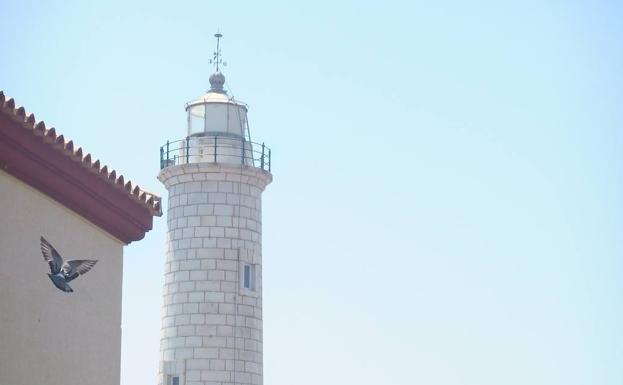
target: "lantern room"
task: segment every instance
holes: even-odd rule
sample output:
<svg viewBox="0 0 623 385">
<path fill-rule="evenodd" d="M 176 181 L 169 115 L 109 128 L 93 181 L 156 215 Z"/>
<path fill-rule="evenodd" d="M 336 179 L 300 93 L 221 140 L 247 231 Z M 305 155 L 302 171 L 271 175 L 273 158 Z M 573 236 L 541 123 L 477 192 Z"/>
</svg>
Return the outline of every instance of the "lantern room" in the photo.
<svg viewBox="0 0 623 385">
<path fill-rule="evenodd" d="M 223 87 L 225 82 L 225 77 L 222 73 L 218 72 L 211 75 L 209 79 L 211 87 L 205 95 L 187 104 L 186 108 L 188 123 L 188 136 L 228 136 L 248 139 L 246 131 L 247 123 L 247 106 L 243 103 L 235 100 L 229 97 Z"/>
</svg>

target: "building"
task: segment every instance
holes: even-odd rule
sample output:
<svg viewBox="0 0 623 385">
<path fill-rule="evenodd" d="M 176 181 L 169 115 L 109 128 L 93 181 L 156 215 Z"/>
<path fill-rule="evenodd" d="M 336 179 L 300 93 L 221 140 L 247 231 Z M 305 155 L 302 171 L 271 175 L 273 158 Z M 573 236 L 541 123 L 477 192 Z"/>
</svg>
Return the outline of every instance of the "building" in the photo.
<svg viewBox="0 0 623 385">
<path fill-rule="evenodd" d="M 160 385 L 262 384 L 262 263 L 261 240 L 261 193 L 272 180 L 269 149 L 263 144 L 251 142 L 247 119 L 247 106 L 229 97 L 224 89 L 225 77 L 218 70 L 220 52 L 217 45 L 216 59 L 217 71 L 209 78 L 211 87 L 205 95 L 186 105 L 188 130 L 185 139 L 166 143 L 161 149 L 161 169 L 158 178 L 168 189 L 168 225 L 161 341 Z"/>
<path fill-rule="evenodd" d="M 141 239 L 152 227 L 153 216 L 161 216 L 160 198 L 145 191 L 92 157 L 34 117 L 0 91 L 0 222 L 0 366 L 0 384 L 15 385 L 50 384 L 79 385 L 118 385 L 120 377 L 123 246 Z"/>
</svg>

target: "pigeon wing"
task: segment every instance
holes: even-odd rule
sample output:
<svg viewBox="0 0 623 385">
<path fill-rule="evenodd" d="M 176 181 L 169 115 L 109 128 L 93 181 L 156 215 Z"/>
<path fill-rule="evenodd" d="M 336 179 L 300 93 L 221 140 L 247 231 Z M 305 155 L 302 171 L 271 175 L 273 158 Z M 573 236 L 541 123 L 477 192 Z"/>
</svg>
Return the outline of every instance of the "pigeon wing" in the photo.
<svg viewBox="0 0 623 385">
<path fill-rule="evenodd" d="M 63 267 L 66 282 L 68 282 L 74 279 L 80 275 L 86 274 L 97 262 L 97 260 L 70 260 L 65 263 Z"/>
<path fill-rule="evenodd" d="M 58 274 L 63 264 L 63 260 L 59 253 L 55 250 L 53 246 L 42 236 L 40 239 L 41 246 L 41 250 L 44 258 L 49 264 L 52 275 Z"/>
</svg>

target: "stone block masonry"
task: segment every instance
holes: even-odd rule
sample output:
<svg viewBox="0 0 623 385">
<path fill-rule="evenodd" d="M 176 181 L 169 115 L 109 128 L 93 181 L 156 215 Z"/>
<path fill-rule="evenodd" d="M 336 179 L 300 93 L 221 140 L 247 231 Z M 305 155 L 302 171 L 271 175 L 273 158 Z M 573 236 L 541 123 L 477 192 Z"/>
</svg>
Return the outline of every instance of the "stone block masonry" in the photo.
<svg viewBox="0 0 623 385">
<path fill-rule="evenodd" d="M 180 384 L 191 385 L 262 385 L 262 271 L 261 234 L 261 193 L 272 180 L 271 174 L 257 168 L 247 166 L 209 163 L 193 163 L 167 167 L 157 176 L 169 191 L 167 222 L 168 226 L 162 315 L 160 371 L 159 384 L 166 385 L 167 375 L 180 377 Z M 244 287 L 244 265 L 250 265 L 253 276 L 248 279 L 254 284 L 249 288 Z"/>
</svg>

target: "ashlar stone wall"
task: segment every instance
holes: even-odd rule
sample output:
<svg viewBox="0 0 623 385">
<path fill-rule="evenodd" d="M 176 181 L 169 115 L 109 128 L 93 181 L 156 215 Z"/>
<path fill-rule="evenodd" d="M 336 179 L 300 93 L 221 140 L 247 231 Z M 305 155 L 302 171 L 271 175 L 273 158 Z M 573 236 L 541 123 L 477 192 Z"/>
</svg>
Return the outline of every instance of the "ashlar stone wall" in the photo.
<svg viewBox="0 0 623 385">
<path fill-rule="evenodd" d="M 197 385 L 262 384 L 262 264 L 261 241 L 261 193 L 272 180 L 271 174 L 250 166 L 202 163 L 166 167 L 158 176 L 169 192 L 167 217 L 168 225 L 161 338 L 161 357 L 159 384 L 167 385 L 167 376 L 179 376 L 180 384 Z M 245 264 L 250 266 L 252 289 L 243 288 Z"/>
</svg>

